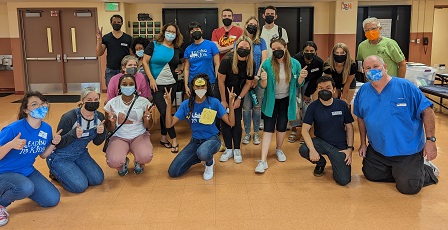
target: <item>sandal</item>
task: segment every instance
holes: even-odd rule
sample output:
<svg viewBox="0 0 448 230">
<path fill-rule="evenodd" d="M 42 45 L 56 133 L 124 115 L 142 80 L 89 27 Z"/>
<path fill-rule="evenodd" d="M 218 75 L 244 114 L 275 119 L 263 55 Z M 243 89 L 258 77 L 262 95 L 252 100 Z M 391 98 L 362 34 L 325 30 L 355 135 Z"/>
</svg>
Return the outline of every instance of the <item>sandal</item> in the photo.
<svg viewBox="0 0 448 230">
<path fill-rule="evenodd" d="M 296 131 L 292 131 L 288 137 L 288 142 L 293 143 L 297 140 L 296 133 Z"/>
<path fill-rule="evenodd" d="M 169 141 L 165 142 L 160 141 L 160 144 L 166 148 L 172 148 L 173 147 L 171 143 Z"/>
<path fill-rule="evenodd" d="M 171 151 L 173 153 L 178 153 L 179 151 L 179 144 L 178 144 L 175 146 L 170 147 L 172 148 Z"/>
</svg>

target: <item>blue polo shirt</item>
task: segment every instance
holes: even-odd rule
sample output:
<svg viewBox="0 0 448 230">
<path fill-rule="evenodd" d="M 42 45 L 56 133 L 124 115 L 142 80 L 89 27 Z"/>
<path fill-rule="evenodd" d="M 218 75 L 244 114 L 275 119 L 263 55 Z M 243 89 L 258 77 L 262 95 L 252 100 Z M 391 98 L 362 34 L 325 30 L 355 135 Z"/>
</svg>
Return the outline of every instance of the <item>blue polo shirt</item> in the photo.
<svg viewBox="0 0 448 230">
<path fill-rule="evenodd" d="M 399 78 L 392 78 L 379 95 L 370 82 L 365 84 L 359 89 L 354 102 L 354 111 L 355 115 L 364 120 L 370 145 L 378 152 L 387 157 L 412 155 L 419 152 L 423 149 L 425 142 L 422 117 L 422 111 L 433 105 L 424 95 L 421 91 L 408 80 Z"/>
</svg>

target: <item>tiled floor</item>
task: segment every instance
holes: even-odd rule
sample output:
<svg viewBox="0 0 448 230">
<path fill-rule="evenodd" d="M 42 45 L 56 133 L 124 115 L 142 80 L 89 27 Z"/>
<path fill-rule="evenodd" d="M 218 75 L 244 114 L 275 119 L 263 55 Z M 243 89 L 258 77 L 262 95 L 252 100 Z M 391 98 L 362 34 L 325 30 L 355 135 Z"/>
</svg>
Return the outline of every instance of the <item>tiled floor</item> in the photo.
<svg viewBox="0 0 448 230">
<path fill-rule="evenodd" d="M 448 150 L 448 118 L 446 111 L 436 113 L 436 133 L 439 156 L 434 162 L 441 170 L 438 184 L 424 188 L 419 194 L 410 196 L 399 194 L 392 183 L 373 183 L 366 180 L 361 171 L 361 159 L 354 153 L 351 184 L 344 187 L 338 186 L 332 179 L 331 167 L 327 166 L 324 177 L 317 178 L 312 175 L 314 166 L 298 155 L 299 142 L 292 144 L 285 141 L 283 149 L 288 159 L 283 164 L 277 161 L 274 154 L 268 156 L 269 168 L 264 175 L 256 175 L 253 171 L 260 156 L 260 147 L 251 144 L 242 147 L 243 163 L 238 165 L 230 161 L 226 163 L 217 162 L 215 169 L 215 177 L 209 181 L 203 181 L 202 176 L 204 167 L 200 164 L 196 165 L 183 177 L 176 179 L 169 178 L 167 171 L 169 165 L 175 155 L 159 144 L 160 135 L 158 130 L 153 131 L 151 139 L 154 144 L 154 158 L 141 175 L 130 174 L 120 178 L 116 171 L 107 167 L 101 147 L 89 145 L 90 153 L 105 171 L 105 180 L 102 185 L 90 188 L 82 194 L 72 194 L 65 191 L 56 183 L 62 194 L 60 205 L 53 208 L 42 208 L 32 201 L 27 199 L 15 202 L 7 208 L 10 215 L 9 223 L 2 229 L 213 229 L 367 229 L 371 230 L 396 229 L 446 229 L 448 225 L 448 202 L 447 198 L 448 184 L 445 178 L 448 174 L 448 159 L 445 155 Z M 0 114 L 0 128 L 15 120 L 19 104 L 8 103 L 21 97 L 13 95 L 0 99 L 2 110 Z M 55 128 L 62 113 L 74 108 L 75 104 L 51 104 L 48 122 Z M 186 124 L 181 124 L 176 130 L 180 138 L 181 148 L 187 144 L 190 130 Z M 44 160 L 38 158 L 35 164 L 36 168 L 47 176 L 48 169 Z M 359 135 L 355 123 L 355 147 L 359 146 Z M 218 160 L 220 153 L 214 158 Z"/>
</svg>

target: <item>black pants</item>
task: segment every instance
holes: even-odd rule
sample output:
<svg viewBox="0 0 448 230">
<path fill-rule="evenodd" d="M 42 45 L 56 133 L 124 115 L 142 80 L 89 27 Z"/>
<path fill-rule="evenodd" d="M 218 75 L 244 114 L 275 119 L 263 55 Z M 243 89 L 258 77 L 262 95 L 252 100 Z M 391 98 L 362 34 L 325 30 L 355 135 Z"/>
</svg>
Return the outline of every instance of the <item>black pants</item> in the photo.
<svg viewBox="0 0 448 230">
<path fill-rule="evenodd" d="M 275 99 L 275 103 L 272 115 L 272 117 L 269 117 L 262 113 L 262 118 L 264 121 L 264 132 L 274 133 L 275 127 L 278 132 L 286 132 L 288 120 L 288 115 L 289 97 L 284 98 L 280 99 Z"/>
<path fill-rule="evenodd" d="M 431 167 L 424 164 L 423 154 L 423 150 L 413 155 L 405 156 L 387 157 L 376 151 L 369 145 L 367 149 L 366 157 L 363 160 L 363 165 L 362 170 L 366 178 L 371 181 L 384 182 L 395 182 L 397 190 L 404 194 L 416 194 L 425 186 L 437 183 L 439 181 L 435 176 Z"/>
<path fill-rule="evenodd" d="M 231 128 L 228 124 L 221 120 L 221 130 L 225 145 L 227 149 L 240 149 L 242 134 L 242 127 L 241 123 L 242 115 L 242 102 L 241 101 L 241 105 L 238 109 L 234 109 L 235 119 L 235 125 Z"/>
<path fill-rule="evenodd" d="M 175 84 L 167 85 L 157 85 L 158 91 L 156 92 L 152 92 L 153 98 L 153 100 L 160 114 L 160 119 L 161 135 L 165 135 L 168 133 L 171 139 L 176 138 L 176 133 L 174 127 L 167 129 L 165 124 L 166 112 L 166 106 L 167 106 L 164 99 L 165 87 L 169 93 L 170 89 L 171 89 L 171 99 L 175 98 L 175 96 L 177 88 L 177 83 L 173 83 Z"/>
</svg>

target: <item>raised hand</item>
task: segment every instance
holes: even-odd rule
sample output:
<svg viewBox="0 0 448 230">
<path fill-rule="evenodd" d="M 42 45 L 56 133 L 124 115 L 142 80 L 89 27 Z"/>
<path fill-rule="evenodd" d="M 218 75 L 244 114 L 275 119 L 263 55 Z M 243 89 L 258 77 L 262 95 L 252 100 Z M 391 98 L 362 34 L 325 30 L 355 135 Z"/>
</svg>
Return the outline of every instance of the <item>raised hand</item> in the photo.
<svg viewBox="0 0 448 230">
<path fill-rule="evenodd" d="M 109 111 L 107 119 L 113 124 L 115 124 L 115 123 L 117 119 L 117 117 L 112 107 L 110 107 L 110 113 Z"/>
<path fill-rule="evenodd" d="M 307 67 L 309 66 L 305 66 L 300 72 L 300 76 L 298 77 L 302 78 L 306 78 L 308 74 Z"/>
<path fill-rule="evenodd" d="M 102 33 L 103 27 L 97 29 L 96 34 L 97 40 L 103 39 L 102 38 Z"/>
<path fill-rule="evenodd" d="M 61 140 L 61 135 L 60 135 L 63 130 L 61 128 L 53 137 L 53 139 L 51 143 L 55 145 L 59 144 Z"/>
<path fill-rule="evenodd" d="M 234 92 L 234 87 L 232 87 L 231 90 L 228 88 L 227 88 L 229 95 L 229 103 L 234 104 L 235 100 L 235 99 L 237 96 Z"/>
<path fill-rule="evenodd" d="M 147 104 L 145 111 L 143 115 L 143 118 L 147 120 L 150 120 L 152 115 L 152 110 L 153 106 L 148 106 Z"/>
<path fill-rule="evenodd" d="M 21 135 L 21 133 L 19 133 L 14 139 L 9 142 L 10 145 L 12 149 L 19 150 L 20 150 L 25 146 L 26 142 L 26 140 L 24 139 L 20 139 Z"/>
<path fill-rule="evenodd" d="M 97 134 L 103 134 L 105 129 L 104 125 L 105 121 L 104 119 L 96 128 L 97 132 Z"/>
<path fill-rule="evenodd" d="M 164 99 L 167 106 L 171 106 L 172 102 L 171 94 L 172 92 L 172 88 L 170 88 L 169 92 L 166 87 L 165 89 L 164 87 L 165 92 L 164 95 Z"/>
<path fill-rule="evenodd" d="M 267 73 L 266 72 L 262 67 L 260 75 L 261 80 L 267 80 Z"/>
<path fill-rule="evenodd" d="M 76 132 L 76 134 L 77 138 L 81 138 L 84 131 L 83 130 L 79 123 L 77 123 Z"/>
</svg>

